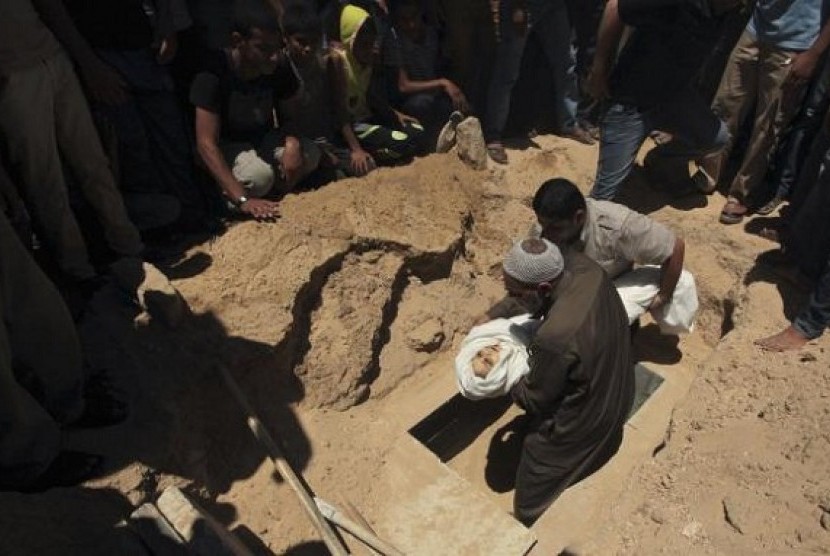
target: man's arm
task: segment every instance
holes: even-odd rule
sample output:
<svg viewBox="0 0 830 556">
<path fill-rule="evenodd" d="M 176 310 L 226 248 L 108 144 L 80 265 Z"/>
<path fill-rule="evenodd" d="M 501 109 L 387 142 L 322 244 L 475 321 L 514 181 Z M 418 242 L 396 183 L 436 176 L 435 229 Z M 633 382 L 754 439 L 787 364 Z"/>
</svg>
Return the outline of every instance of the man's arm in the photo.
<svg viewBox="0 0 830 556">
<path fill-rule="evenodd" d="M 78 67 L 79 71 L 93 98 L 101 102 L 109 104 L 120 104 L 126 100 L 126 85 L 119 75 L 97 57 L 93 50 L 78 31 L 61 0 L 31 0 L 41 19 L 67 51 Z"/>
<path fill-rule="evenodd" d="M 596 52 L 587 85 L 589 91 L 594 98 L 603 99 L 609 97 L 608 81 L 613 65 L 613 61 L 622 36 L 624 25 L 619 12 L 618 0 L 609 0 L 605 7 L 598 32 Z"/>
<path fill-rule="evenodd" d="M 449 96 L 456 110 L 466 111 L 468 107 L 467 99 L 459 87 L 449 79 L 443 78 L 423 81 L 410 79 L 408 74 L 404 68 L 399 68 L 398 88 L 401 93 L 406 94 L 413 94 L 440 90 Z"/>
<path fill-rule="evenodd" d="M 232 202 L 237 203 L 240 198 L 245 196 L 245 190 L 241 183 L 234 177 L 218 145 L 218 140 L 220 129 L 220 119 L 217 114 L 200 107 L 195 108 L 195 125 L 197 149 L 203 162 L 226 196 Z M 260 199 L 249 199 L 238 206 L 240 210 L 257 218 L 270 218 L 278 215 L 278 203 Z"/>
<path fill-rule="evenodd" d="M 683 239 L 677 236 L 666 226 L 645 215 L 627 209 L 627 214 L 623 221 L 616 246 L 617 252 L 631 262 L 640 265 L 658 265 L 662 268 L 658 294 L 648 309 L 653 310 L 670 301 L 682 271 L 685 257 L 685 244 Z"/>
<path fill-rule="evenodd" d="M 683 239 L 679 237 L 675 239 L 674 249 L 671 255 L 661 266 L 661 277 L 659 286 L 659 290 L 649 307 L 649 310 L 655 310 L 667 303 L 671 301 L 674 292 L 683 269 L 685 254 L 685 243 Z"/>
<path fill-rule="evenodd" d="M 568 377 L 576 366 L 580 364 L 577 356 L 571 352 L 550 351 L 531 345 L 529 360 L 530 372 L 521 378 L 511 391 L 513 401 L 527 412 L 534 415 L 550 416 L 561 401 Z"/>
</svg>

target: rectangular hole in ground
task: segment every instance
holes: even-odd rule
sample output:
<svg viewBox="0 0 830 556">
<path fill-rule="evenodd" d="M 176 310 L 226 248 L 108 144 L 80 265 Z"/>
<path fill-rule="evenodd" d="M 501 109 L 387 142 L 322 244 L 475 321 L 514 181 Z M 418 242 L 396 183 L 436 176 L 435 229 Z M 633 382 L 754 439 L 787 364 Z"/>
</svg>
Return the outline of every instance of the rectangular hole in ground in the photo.
<svg viewBox="0 0 830 556">
<path fill-rule="evenodd" d="M 429 415 L 410 429 L 409 433 L 457 473 L 478 488 L 495 498 L 499 506 L 508 511 L 512 509 L 512 491 L 521 448 L 521 436 L 518 432 L 524 424 L 524 412 L 513 404 L 509 397 L 478 401 L 470 401 L 458 394 L 444 403 Z M 635 397 L 629 416 L 629 420 L 657 390 L 664 381 L 662 377 L 638 362 L 635 367 Z"/>
</svg>

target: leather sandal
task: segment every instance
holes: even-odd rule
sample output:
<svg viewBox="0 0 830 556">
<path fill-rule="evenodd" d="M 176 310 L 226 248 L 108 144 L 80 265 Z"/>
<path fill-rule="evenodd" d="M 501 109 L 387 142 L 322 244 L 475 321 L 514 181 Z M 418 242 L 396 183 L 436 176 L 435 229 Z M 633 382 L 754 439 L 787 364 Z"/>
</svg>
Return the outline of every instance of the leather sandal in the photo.
<svg viewBox="0 0 830 556">
<path fill-rule="evenodd" d="M 740 223 L 749 211 L 747 207 L 735 199 L 729 199 L 728 201 L 722 210 L 719 219 L 720 223 L 727 224 L 736 224 Z"/>
</svg>

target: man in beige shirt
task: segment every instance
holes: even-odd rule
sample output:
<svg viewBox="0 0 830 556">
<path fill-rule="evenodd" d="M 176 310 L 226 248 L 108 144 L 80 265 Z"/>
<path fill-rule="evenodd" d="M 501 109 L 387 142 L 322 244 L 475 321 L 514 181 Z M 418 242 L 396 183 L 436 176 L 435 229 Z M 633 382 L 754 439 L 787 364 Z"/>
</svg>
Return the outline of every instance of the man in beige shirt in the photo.
<svg viewBox="0 0 830 556">
<path fill-rule="evenodd" d="M 543 183 L 534 197 L 533 205 L 538 221 L 534 232 L 564 249 L 570 248 L 582 252 L 600 265 L 616 284 L 626 307 L 631 305 L 632 300 L 626 298 L 628 289 L 621 286 L 620 278 L 632 271 L 634 267 L 651 265 L 660 269 L 652 273 L 658 290 L 643 308 L 653 313 L 671 303 L 683 269 L 685 242 L 665 226 L 644 215 L 613 202 L 585 198 L 575 185 L 567 179 L 555 178 Z M 643 304 L 644 300 L 638 299 L 635 304 Z"/>
</svg>

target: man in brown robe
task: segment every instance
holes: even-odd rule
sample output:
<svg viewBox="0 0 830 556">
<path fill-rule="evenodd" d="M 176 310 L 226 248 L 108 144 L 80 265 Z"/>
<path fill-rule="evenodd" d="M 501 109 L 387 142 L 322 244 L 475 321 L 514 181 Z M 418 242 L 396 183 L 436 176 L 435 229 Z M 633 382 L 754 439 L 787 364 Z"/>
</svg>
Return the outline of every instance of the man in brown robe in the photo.
<svg viewBox="0 0 830 556">
<path fill-rule="evenodd" d="M 529 346 L 529 373 L 519 381 L 512 391 L 513 400 L 528 413 L 532 422 L 525 438 L 516 478 L 514 512 L 516 518 L 528 525 L 536 521 L 564 489 L 596 471 L 614 455 L 621 444 L 624 426 L 634 398 L 634 373 L 628 322 L 623 305 L 611 281 L 599 265 L 579 252 L 569 252 L 564 260 L 557 247 L 545 239 L 527 239 L 514 245 L 504 260 L 504 281 L 509 294 L 525 304 L 529 301 L 542 303 L 538 314 L 543 315 L 544 321 Z"/>
</svg>

